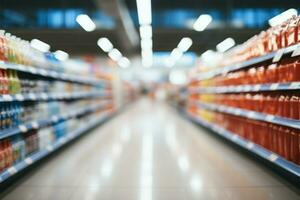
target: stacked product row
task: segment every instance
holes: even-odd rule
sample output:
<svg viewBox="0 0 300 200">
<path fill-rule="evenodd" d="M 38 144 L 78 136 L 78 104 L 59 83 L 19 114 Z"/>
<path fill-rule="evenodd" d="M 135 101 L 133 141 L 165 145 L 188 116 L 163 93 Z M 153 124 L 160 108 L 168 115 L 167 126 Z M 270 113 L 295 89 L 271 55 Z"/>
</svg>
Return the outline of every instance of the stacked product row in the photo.
<svg viewBox="0 0 300 200">
<path fill-rule="evenodd" d="M 221 66 L 225 66 L 244 61 L 253 58 L 258 57 L 277 50 L 297 44 L 300 42 L 299 32 L 300 26 L 300 16 L 294 16 L 283 23 L 276 26 L 271 27 L 267 30 L 260 33 L 260 34 L 256 35 L 243 44 L 234 48 L 226 53 L 226 55 L 222 61 Z"/>
<path fill-rule="evenodd" d="M 63 70 L 67 76 L 72 66 L 65 67 L 70 61 L 66 62 L 55 60 L 51 52 L 44 53 L 34 49 L 30 43 L 9 34 L 0 31 L 0 62 L 0 81 L 0 96 L 2 101 L 0 104 L 0 182 L 5 180 L 14 173 L 10 173 L 10 169 L 15 167 L 38 154 L 58 143 L 60 139 L 64 139 L 71 134 L 75 134 L 80 130 L 88 130 L 90 122 L 104 119 L 112 115 L 115 109 L 111 76 L 99 73 L 92 73 L 92 65 L 81 61 L 81 66 L 77 70 L 77 74 L 81 77 L 87 74 L 90 79 L 97 80 L 93 83 L 77 81 L 71 81 L 67 79 L 51 76 L 50 70 L 58 74 Z M 49 96 L 53 94 L 67 94 L 70 93 L 92 93 L 98 95 L 74 96 L 67 98 L 24 98 L 23 96 L 31 94 Z M 13 64 L 22 64 L 23 68 L 48 68 L 49 73 L 40 74 L 16 68 L 9 68 Z M 6 98 L 11 95 L 22 97 L 23 98 Z M 82 68 L 82 66 L 91 68 Z M 99 78 L 94 75 L 97 74 Z"/>
<path fill-rule="evenodd" d="M 289 59 L 282 59 L 279 63 L 266 65 L 266 64 L 255 66 L 251 68 L 228 73 L 226 74 L 209 79 L 200 81 L 198 82 L 194 82 L 194 86 L 208 87 L 209 86 L 234 86 L 244 84 L 242 85 L 250 84 L 248 85 L 255 84 L 263 84 L 278 83 L 282 83 L 295 82 L 300 81 L 300 60 L 288 58 Z"/>
<path fill-rule="evenodd" d="M 237 135 L 238 135 L 275 153 L 296 164 L 300 165 L 300 131 L 292 128 L 278 125 L 266 122 L 249 119 L 243 117 L 231 115 L 223 113 L 215 112 L 200 108 L 190 107 L 189 112 L 196 116 L 200 117 L 206 121 L 212 123 L 217 124 L 225 129 L 230 131 Z"/>
<path fill-rule="evenodd" d="M 287 93 L 281 92 L 265 92 L 263 93 L 249 93 L 243 94 L 245 93 L 237 94 L 203 94 L 191 95 L 192 100 L 197 100 L 204 103 L 227 106 L 229 107 L 245 109 L 249 111 L 254 111 L 262 113 L 267 114 L 289 118 L 297 120 L 300 120 L 300 92 L 285 92 Z"/>
<path fill-rule="evenodd" d="M 207 76 L 203 76 L 203 74 L 194 74 L 187 88 L 188 93 L 186 109 L 192 119 L 203 125 L 208 122 L 207 126 L 218 132 L 214 127 L 219 127 L 223 130 L 227 131 L 232 137 L 226 137 L 239 144 L 235 139 L 235 136 L 241 138 L 247 144 L 254 144 L 264 152 L 270 153 L 258 153 L 259 150 L 253 150 L 253 152 L 273 162 L 279 157 L 284 160 L 278 164 L 282 168 L 295 174 L 298 173 L 300 162 L 300 131 L 299 127 L 300 119 L 300 96 L 299 87 L 288 88 L 288 89 L 276 87 L 281 83 L 294 86 L 300 83 L 300 63 L 299 56 L 291 56 L 291 53 L 283 56 L 278 61 L 268 57 L 269 60 L 261 59 L 257 57 L 292 45 L 300 44 L 300 39 L 298 33 L 298 28 L 300 28 L 300 17 L 294 17 L 281 25 L 275 26 L 224 54 L 222 63 Z M 262 86 L 256 84 L 269 84 L 273 87 L 264 90 L 259 87 L 254 90 L 247 90 L 247 86 L 252 85 Z M 240 67 L 223 66 L 225 65 L 234 64 Z M 237 90 L 229 90 L 229 88 L 240 88 Z M 274 155 L 270 158 L 263 155 Z M 244 148 L 249 148 L 244 145 Z"/>
</svg>

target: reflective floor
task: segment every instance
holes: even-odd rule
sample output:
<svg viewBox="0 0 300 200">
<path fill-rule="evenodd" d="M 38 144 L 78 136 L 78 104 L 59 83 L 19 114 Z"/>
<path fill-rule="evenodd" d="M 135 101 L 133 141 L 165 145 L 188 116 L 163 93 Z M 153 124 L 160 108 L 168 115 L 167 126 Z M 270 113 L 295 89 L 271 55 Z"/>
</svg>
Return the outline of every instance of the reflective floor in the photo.
<svg viewBox="0 0 300 200">
<path fill-rule="evenodd" d="M 289 200 L 300 199 L 299 195 L 282 180 L 267 169 L 222 141 L 180 116 L 174 109 L 163 102 L 153 102 L 148 99 L 141 99 L 122 112 L 122 113 L 59 153 L 48 161 L 39 166 L 16 184 L 4 199 L 23 200 L 35 199 L 40 200 L 46 199 L 53 200 L 92 200 L 170 200 L 201 199 L 205 200 L 216 199 L 239 199 L 248 200 L 268 199 Z"/>
</svg>

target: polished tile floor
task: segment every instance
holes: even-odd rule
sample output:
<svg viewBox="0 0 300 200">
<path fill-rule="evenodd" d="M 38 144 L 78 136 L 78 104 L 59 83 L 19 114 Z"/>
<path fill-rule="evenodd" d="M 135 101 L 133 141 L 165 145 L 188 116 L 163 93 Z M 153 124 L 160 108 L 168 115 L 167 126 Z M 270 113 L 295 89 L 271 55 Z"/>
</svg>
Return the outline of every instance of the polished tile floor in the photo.
<svg viewBox="0 0 300 200">
<path fill-rule="evenodd" d="M 229 199 L 255 200 L 264 199 L 292 200 L 300 198 L 299 194 L 292 190 L 288 184 L 267 169 L 222 141 L 208 133 L 203 129 L 191 123 L 178 114 L 174 109 L 163 102 L 154 102 L 145 98 L 136 102 L 110 121 L 96 129 L 56 155 L 48 161 L 39 166 L 19 181 L 3 199 L 8 200 L 91 200 L 185 200 L 194 199 L 201 200 L 220 199 L 224 200 Z"/>
</svg>

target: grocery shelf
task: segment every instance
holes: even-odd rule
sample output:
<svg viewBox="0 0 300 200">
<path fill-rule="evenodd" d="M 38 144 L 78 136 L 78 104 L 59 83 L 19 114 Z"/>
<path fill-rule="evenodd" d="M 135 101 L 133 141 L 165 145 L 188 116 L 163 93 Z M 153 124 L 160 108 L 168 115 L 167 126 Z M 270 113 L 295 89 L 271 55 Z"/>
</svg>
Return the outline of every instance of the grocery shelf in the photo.
<svg viewBox="0 0 300 200">
<path fill-rule="evenodd" d="M 288 83 L 283 83 L 263 84 L 244 85 L 230 86 L 226 86 L 206 87 L 202 87 L 189 89 L 190 94 L 213 93 L 234 93 L 253 92 L 260 92 L 271 91 L 290 90 L 299 90 L 300 88 L 300 82 L 292 82 Z"/>
<path fill-rule="evenodd" d="M 0 62 L 0 68 L 14 70 L 25 73 L 28 73 L 32 75 L 44 77 L 62 81 L 78 83 L 82 84 L 98 86 L 100 85 L 104 85 L 108 84 L 108 81 L 91 78 L 81 77 L 74 75 L 67 74 L 62 72 L 51 70 L 29 66 L 22 65 L 18 64 L 9 63 L 1 61 Z"/>
<path fill-rule="evenodd" d="M 300 166 L 297 165 L 270 151 L 258 145 L 239 136 L 234 133 L 227 130 L 213 123 L 207 121 L 199 117 L 189 113 L 186 113 L 186 116 L 193 121 L 200 125 L 210 129 L 212 130 L 221 136 L 229 140 L 243 148 L 268 161 L 276 165 L 298 178 L 300 178 Z"/>
<path fill-rule="evenodd" d="M 15 102 L 34 101 L 45 101 L 64 100 L 72 100 L 77 99 L 92 98 L 103 97 L 107 97 L 111 94 L 108 92 L 100 92 L 94 91 L 92 92 L 81 92 L 61 93 L 36 93 L 20 94 L 10 95 L 8 94 L 4 95 L 0 95 L 0 103 L 9 102 Z"/>
<path fill-rule="evenodd" d="M 46 119 L 42 119 L 33 121 L 23 124 L 19 125 L 19 126 L 0 131 L 0 140 L 11 136 L 28 132 L 29 130 L 38 129 L 52 125 L 64 121 L 89 113 L 104 107 L 110 104 L 110 102 L 103 102 L 98 104 L 87 107 L 86 108 L 71 112 L 66 114 L 56 115 L 51 116 Z"/>
<path fill-rule="evenodd" d="M 49 155 L 51 153 L 57 150 L 66 144 L 70 142 L 84 133 L 93 128 L 99 124 L 100 124 L 112 116 L 113 112 L 110 111 L 105 113 L 99 118 L 90 121 L 81 127 L 66 135 L 60 138 L 52 144 L 47 146 L 47 148 L 32 154 L 22 161 L 12 166 L 4 171 L 4 172 L 0 173 L 0 183 L 1 183 L 12 176 L 28 167 L 29 166 L 34 163 Z"/>
<path fill-rule="evenodd" d="M 219 105 L 208 103 L 197 102 L 193 102 L 193 103 L 202 108 L 209 110 L 225 113 L 243 117 L 256 120 L 263 121 L 288 127 L 294 128 L 296 129 L 300 129 L 300 121 L 298 120 L 291 119 L 273 115 L 267 114 L 262 113 L 248 110 L 237 108 L 227 106 Z"/>
<path fill-rule="evenodd" d="M 198 81 L 212 78 L 218 75 L 225 74 L 229 72 L 237 70 L 251 66 L 257 64 L 268 61 L 276 57 L 280 59 L 283 56 L 287 56 L 292 54 L 294 50 L 295 50 L 300 46 L 296 44 L 297 45 L 288 46 L 290 47 L 280 49 L 278 50 L 259 57 L 253 58 L 249 60 L 232 65 L 219 68 L 206 72 L 201 73 L 201 75 L 193 79 L 192 81 Z"/>
</svg>

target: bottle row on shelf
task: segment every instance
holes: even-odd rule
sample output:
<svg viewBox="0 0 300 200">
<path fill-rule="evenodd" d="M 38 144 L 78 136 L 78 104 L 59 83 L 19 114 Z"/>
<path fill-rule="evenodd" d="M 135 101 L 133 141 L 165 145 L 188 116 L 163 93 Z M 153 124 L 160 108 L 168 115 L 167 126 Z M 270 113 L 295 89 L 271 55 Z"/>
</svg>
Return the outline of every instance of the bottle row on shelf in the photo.
<svg viewBox="0 0 300 200">
<path fill-rule="evenodd" d="M 74 118 L 66 121 L 60 122 L 54 125 L 49 127 L 45 127 L 41 129 L 37 129 L 31 130 L 25 133 L 17 135 L 0 140 L 0 173 L 4 171 L 10 167 L 19 163 L 20 162 L 25 160 L 25 158 L 30 156 L 40 151 L 44 150 L 57 141 L 61 138 L 65 137 L 66 135 L 71 134 L 77 129 L 81 127 L 85 124 L 87 120 L 91 120 L 92 118 L 99 117 L 103 111 L 78 118 Z"/>
<path fill-rule="evenodd" d="M 229 107 L 245 109 L 249 111 L 253 111 L 261 113 L 283 117 L 298 120 L 300 120 L 300 96 L 299 92 L 289 93 L 291 92 L 285 93 L 273 93 L 239 94 L 207 94 L 191 95 L 190 98 L 192 100 L 197 100 L 204 103 L 208 103 L 218 105 L 229 106 Z"/>
<path fill-rule="evenodd" d="M 14 70 L 10 70 L 0 69 L 0 95 L 9 94 L 15 94 L 38 93 L 55 93 L 63 91 L 67 92 L 84 91 L 90 91 L 94 88 L 92 86 L 75 83 L 66 82 L 54 80 L 36 79 L 29 78 L 21 74 Z"/>
<path fill-rule="evenodd" d="M 213 124 L 217 124 L 227 130 L 245 139 L 263 147 L 281 156 L 287 160 L 295 164 L 300 165 L 300 133 L 299 129 L 295 129 L 266 122 L 254 120 L 232 115 L 228 114 L 211 111 L 205 109 L 201 109 L 198 107 L 190 106 L 187 111 L 198 117 Z"/>
<path fill-rule="evenodd" d="M 68 113 L 85 108 L 87 108 L 91 105 L 96 105 L 100 101 L 96 99 L 85 99 L 83 100 L 67 102 L 56 101 L 48 102 L 34 102 L 36 103 L 14 102 L 2 103 L 0 110 L 0 130 L 4 130 L 13 128 L 26 123 L 39 119 L 46 119 L 50 118 L 54 116 L 62 115 Z"/>
<path fill-rule="evenodd" d="M 215 77 L 210 79 L 202 80 L 198 82 L 194 82 L 191 86 L 195 87 L 196 86 L 206 87 L 209 86 L 230 86 L 243 85 L 260 84 L 277 83 L 281 83 L 296 82 L 300 81 L 300 60 L 294 59 L 283 59 L 282 61 L 276 64 L 264 65 L 264 64 L 256 66 L 249 69 L 243 69 L 238 71 L 232 72 Z"/>
<path fill-rule="evenodd" d="M 225 53 L 225 55 L 220 64 L 220 66 L 225 66 L 240 62 L 264 55 L 268 53 L 273 52 L 280 49 L 294 45 L 300 42 L 299 30 L 300 28 L 300 16 L 293 16 L 293 17 L 281 24 L 271 27 L 267 31 L 263 31 L 259 34 L 254 36 L 244 43 L 232 49 Z"/>
</svg>

